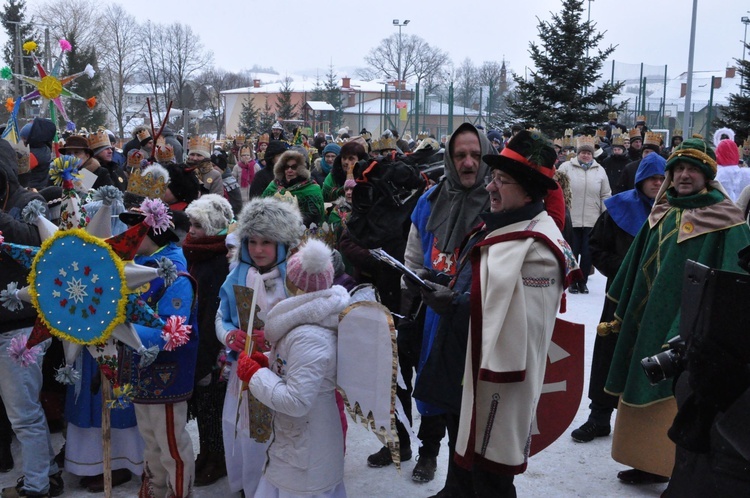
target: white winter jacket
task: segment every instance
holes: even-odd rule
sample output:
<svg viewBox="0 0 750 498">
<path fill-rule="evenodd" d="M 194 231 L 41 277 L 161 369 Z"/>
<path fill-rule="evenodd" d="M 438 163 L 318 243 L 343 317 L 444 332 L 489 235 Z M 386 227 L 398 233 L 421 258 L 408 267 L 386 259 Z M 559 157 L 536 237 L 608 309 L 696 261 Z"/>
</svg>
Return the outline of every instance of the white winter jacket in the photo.
<svg viewBox="0 0 750 498">
<path fill-rule="evenodd" d="M 569 161 L 564 162 L 558 169 L 566 173 L 570 179 L 571 201 L 570 214 L 574 228 L 593 227 L 599 217 L 606 209 L 603 201 L 611 196 L 611 190 L 606 172 L 602 166 L 594 160 L 592 166 L 587 169 L 582 168 L 577 156 Z"/>
<path fill-rule="evenodd" d="M 269 355 L 269 369 L 260 369 L 251 379 L 249 386 L 251 392 L 257 399 L 274 410 L 274 435 L 268 451 L 264 475 L 269 482 L 281 490 L 295 494 L 318 494 L 331 489 L 343 480 L 344 466 L 344 441 L 339 410 L 335 399 L 338 315 L 349 304 L 349 295 L 343 287 L 334 286 L 330 289 L 295 296 L 279 302 L 269 313 L 265 323 L 265 337 L 273 345 Z"/>
</svg>

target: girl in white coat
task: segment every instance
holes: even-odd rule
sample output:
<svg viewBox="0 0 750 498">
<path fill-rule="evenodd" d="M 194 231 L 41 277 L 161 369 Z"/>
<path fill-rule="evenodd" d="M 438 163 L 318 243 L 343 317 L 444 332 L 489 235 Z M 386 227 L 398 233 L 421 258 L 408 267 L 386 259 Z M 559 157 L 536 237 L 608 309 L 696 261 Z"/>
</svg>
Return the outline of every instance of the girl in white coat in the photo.
<svg viewBox="0 0 750 498">
<path fill-rule="evenodd" d="M 250 391 L 256 398 L 274 411 L 273 433 L 264 471 L 255 496 L 287 498 L 296 497 L 346 497 L 343 480 L 344 466 L 344 444 L 338 407 L 335 399 L 338 315 L 348 306 L 349 296 L 342 286 L 332 286 L 334 272 L 329 248 L 321 241 L 312 239 L 288 260 L 286 282 L 292 297 L 278 303 L 268 314 L 265 325 L 265 337 L 272 345 L 269 356 L 258 353 L 240 355 L 237 372 L 240 379 L 248 381 Z"/>
</svg>

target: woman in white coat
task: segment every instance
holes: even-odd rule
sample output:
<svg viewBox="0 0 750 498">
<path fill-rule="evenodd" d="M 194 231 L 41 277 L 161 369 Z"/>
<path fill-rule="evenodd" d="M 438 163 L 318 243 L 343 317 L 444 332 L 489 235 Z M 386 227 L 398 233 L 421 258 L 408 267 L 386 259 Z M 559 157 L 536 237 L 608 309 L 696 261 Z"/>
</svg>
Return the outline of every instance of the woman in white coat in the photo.
<svg viewBox="0 0 750 498">
<path fill-rule="evenodd" d="M 287 263 L 287 287 L 293 296 L 279 303 L 269 312 L 265 326 L 265 337 L 272 345 L 269 357 L 257 352 L 249 356 L 242 352 L 238 364 L 238 376 L 249 383 L 250 393 L 274 411 L 274 435 L 268 451 L 264 473 L 256 492 L 255 497 L 345 497 L 346 493 L 343 481 L 344 465 L 344 444 L 338 407 L 335 399 L 338 315 L 348 306 L 349 296 L 343 287 L 332 285 L 334 275 L 330 250 L 322 241 L 311 239 Z"/>
</svg>

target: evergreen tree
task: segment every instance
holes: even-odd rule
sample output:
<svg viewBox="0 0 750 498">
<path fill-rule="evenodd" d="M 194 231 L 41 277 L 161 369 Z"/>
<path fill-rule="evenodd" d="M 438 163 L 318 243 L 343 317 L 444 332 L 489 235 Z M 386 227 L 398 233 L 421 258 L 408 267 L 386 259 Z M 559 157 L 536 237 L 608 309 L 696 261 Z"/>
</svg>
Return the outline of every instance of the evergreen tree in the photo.
<svg viewBox="0 0 750 498">
<path fill-rule="evenodd" d="M 92 79 L 85 75 L 78 78 L 67 87 L 73 92 L 87 99 L 91 97 L 101 98 L 104 89 L 99 72 L 96 68 L 96 49 L 92 47 L 83 48 L 77 42 L 75 33 L 66 37 L 71 45 L 71 50 L 66 53 L 67 70 L 69 74 L 77 73 L 85 70 L 86 66 L 90 64 L 95 68 L 95 74 Z M 91 109 L 87 102 L 71 99 L 67 99 L 65 107 L 69 118 L 79 130 L 84 127 L 91 131 L 95 131 L 100 126 L 106 126 L 107 114 L 103 107 L 98 105 Z"/>
<path fill-rule="evenodd" d="M 730 94 L 728 105 L 724 106 L 720 106 L 717 116 L 713 123 L 717 128 L 722 127 L 727 127 L 736 131 L 736 135 L 735 140 L 740 142 L 747 138 L 750 127 L 750 61 L 746 60 L 735 59 L 738 65 L 737 71 L 742 78 L 742 83 L 738 94 Z M 746 45 L 746 49 L 750 48 L 750 43 Z"/>
<path fill-rule="evenodd" d="M 272 111 L 271 107 L 267 99 L 260 114 L 259 121 L 259 126 L 261 133 L 270 133 L 271 127 L 276 120 L 276 118 Z"/>
<path fill-rule="evenodd" d="M 319 75 L 316 74 L 316 78 L 315 85 L 312 91 L 309 96 L 308 101 L 325 101 L 325 90 L 320 80 Z"/>
<path fill-rule="evenodd" d="M 284 78 L 276 104 L 276 114 L 279 119 L 295 119 L 296 105 L 292 103 L 292 79 L 288 76 Z"/>
<path fill-rule="evenodd" d="M 240 115 L 239 124 L 240 132 L 245 135 L 254 135 L 258 134 L 259 126 L 259 110 L 255 108 L 253 98 L 247 98 L 242 104 L 242 110 Z"/>
<path fill-rule="evenodd" d="M 333 68 L 332 63 L 329 67 L 324 86 L 325 94 L 325 100 L 334 107 L 335 111 L 330 111 L 330 128 L 331 132 L 340 128 L 343 123 L 343 110 L 345 106 L 342 96 L 338 77 Z"/>
<path fill-rule="evenodd" d="M 39 53 L 41 53 L 42 45 L 39 41 L 37 34 L 32 25 L 26 22 L 26 0 L 8 0 L 0 12 L 0 21 L 6 32 L 8 40 L 3 47 L 3 60 L 14 73 L 18 73 L 18 69 L 15 65 L 18 53 L 22 53 L 23 74 L 34 77 L 38 76 L 31 57 L 30 57 L 17 47 L 17 30 L 21 45 L 28 41 L 36 41 L 39 45 Z M 18 92 L 25 93 L 23 86 Z M 30 92 L 30 87 L 26 86 L 25 90 Z"/>
<path fill-rule="evenodd" d="M 603 49 L 598 48 L 605 34 L 595 31 L 595 22 L 583 21 L 584 0 L 563 0 L 562 12 L 553 15 L 550 21 L 539 21 L 538 28 L 541 46 L 531 42 L 529 52 L 536 69 L 528 81 L 519 75 L 514 77 L 517 87 L 507 98 L 508 107 L 514 118 L 552 135 L 560 134 L 565 128 L 574 128 L 580 125 L 606 121 L 607 113 L 612 108 L 608 103 L 613 96 L 618 93 L 623 83 L 604 83 L 598 87 L 593 87 L 594 82 L 600 79 L 602 66 L 605 60 L 615 49 L 611 45 Z"/>
</svg>

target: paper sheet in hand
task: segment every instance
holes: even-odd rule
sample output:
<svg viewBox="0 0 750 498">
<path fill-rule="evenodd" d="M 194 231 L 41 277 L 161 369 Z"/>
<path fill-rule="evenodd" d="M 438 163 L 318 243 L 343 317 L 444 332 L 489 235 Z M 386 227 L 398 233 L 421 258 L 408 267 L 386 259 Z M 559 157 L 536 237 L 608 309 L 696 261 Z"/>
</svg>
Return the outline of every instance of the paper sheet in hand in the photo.
<svg viewBox="0 0 750 498">
<path fill-rule="evenodd" d="M 395 258 L 382 249 L 371 249 L 370 251 L 371 255 L 380 261 L 384 262 L 404 275 L 405 278 L 420 286 L 422 288 L 431 292 L 435 289 L 426 282 L 410 269 L 408 268 Z"/>
</svg>

